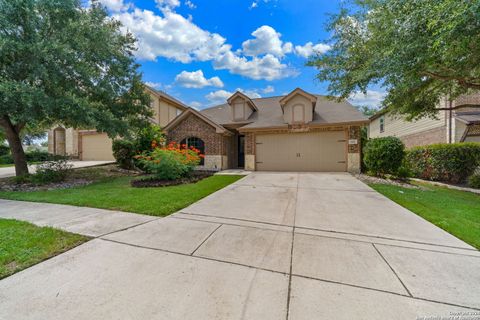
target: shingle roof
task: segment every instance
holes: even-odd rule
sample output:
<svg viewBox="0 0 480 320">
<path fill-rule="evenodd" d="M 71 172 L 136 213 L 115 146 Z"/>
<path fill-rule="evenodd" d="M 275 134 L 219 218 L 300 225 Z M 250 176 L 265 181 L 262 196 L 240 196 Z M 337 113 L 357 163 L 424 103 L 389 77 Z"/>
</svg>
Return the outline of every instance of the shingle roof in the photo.
<svg viewBox="0 0 480 320">
<path fill-rule="evenodd" d="M 328 99 L 324 96 L 316 95 L 317 99 L 313 120 L 310 125 L 336 124 L 352 122 L 368 122 L 368 118 L 346 101 L 338 102 Z M 250 129 L 287 126 L 283 118 L 282 110 L 279 101 L 285 96 L 275 96 L 277 97 L 261 98 L 252 99 L 259 111 L 252 113 L 251 117 L 245 121 L 246 125 L 241 128 Z M 232 125 L 240 123 L 238 122 L 233 122 L 231 118 L 231 110 L 228 104 L 221 105 L 201 110 L 201 113 L 216 122 L 222 125 Z"/>
</svg>

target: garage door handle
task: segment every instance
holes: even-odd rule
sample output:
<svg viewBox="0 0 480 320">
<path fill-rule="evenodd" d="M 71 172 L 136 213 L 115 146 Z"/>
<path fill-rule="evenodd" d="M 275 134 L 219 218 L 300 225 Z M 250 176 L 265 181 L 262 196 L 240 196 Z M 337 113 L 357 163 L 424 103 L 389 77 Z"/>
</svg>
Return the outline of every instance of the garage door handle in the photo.
<svg viewBox="0 0 480 320">
<path fill-rule="evenodd" d="M 338 163 L 346 163 L 346 161 L 338 161 Z"/>
<path fill-rule="evenodd" d="M 337 140 L 337 142 L 346 142 L 346 140 Z"/>
<path fill-rule="evenodd" d="M 256 142 L 257 145 L 262 144 L 264 143 Z"/>
<path fill-rule="evenodd" d="M 256 164 L 263 164 L 263 162 L 256 162 Z"/>
</svg>

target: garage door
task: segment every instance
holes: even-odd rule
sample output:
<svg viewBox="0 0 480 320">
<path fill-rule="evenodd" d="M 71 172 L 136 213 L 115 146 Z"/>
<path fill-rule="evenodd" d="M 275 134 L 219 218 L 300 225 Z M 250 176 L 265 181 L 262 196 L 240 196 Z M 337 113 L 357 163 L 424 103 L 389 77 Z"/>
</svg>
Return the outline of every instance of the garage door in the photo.
<svg viewBox="0 0 480 320">
<path fill-rule="evenodd" d="M 105 134 L 90 134 L 82 136 L 82 150 L 81 159 L 85 161 L 98 160 L 114 160 L 112 152 L 112 142 L 110 138 Z"/>
<path fill-rule="evenodd" d="M 260 171 L 318 171 L 333 172 L 346 171 L 346 144 L 344 131 L 329 131 L 325 132 L 305 133 L 274 134 L 256 135 L 256 169 Z"/>
</svg>

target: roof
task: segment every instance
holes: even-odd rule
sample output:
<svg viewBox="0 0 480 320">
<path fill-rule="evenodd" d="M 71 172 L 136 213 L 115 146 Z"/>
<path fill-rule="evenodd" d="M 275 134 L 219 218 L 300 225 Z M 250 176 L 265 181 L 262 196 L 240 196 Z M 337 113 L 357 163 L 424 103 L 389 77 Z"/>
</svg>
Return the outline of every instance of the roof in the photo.
<svg viewBox="0 0 480 320">
<path fill-rule="evenodd" d="M 368 123 L 368 118 L 346 101 L 339 102 L 329 99 L 325 96 L 319 95 L 313 95 L 317 98 L 314 112 L 313 121 L 308 125 L 319 125 L 342 124 L 355 122 L 362 123 Z M 278 96 L 274 97 L 250 99 L 255 103 L 258 110 L 251 115 L 245 122 L 245 126 L 241 129 L 255 129 L 277 127 L 288 127 L 284 120 L 280 101 L 286 96 Z M 200 112 L 217 123 L 223 126 L 236 125 L 240 123 L 232 121 L 230 106 L 227 103 L 202 110 Z"/>
<path fill-rule="evenodd" d="M 480 113 L 469 113 L 467 114 L 458 114 L 454 117 L 467 125 L 472 124 L 476 124 L 480 123 Z"/>
<path fill-rule="evenodd" d="M 252 109 L 253 110 L 258 110 L 254 102 L 246 95 L 239 91 L 236 91 L 231 97 L 227 99 L 227 103 L 230 104 L 231 104 L 233 100 L 237 97 L 239 97 L 245 100 L 247 103 Z"/>
<path fill-rule="evenodd" d="M 185 110 L 189 108 L 189 106 L 188 106 L 179 100 L 170 95 L 163 91 L 157 90 L 145 84 L 144 85 L 145 87 L 151 91 L 151 92 L 160 97 L 170 101 L 171 102 L 177 105 L 180 109 Z"/>
<path fill-rule="evenodd" d="M 217 133 L 227 134 L 227 135 L 231 134 L 231 132 L 225 128 L 208 117 L 204 115 L 198 111 L 192 108 L 188 108 L 178 116 L 175 118 L 162 129 L 167 132 L 176 126 L 189 116 L 191 114 L 192 114 L 198 117 L 204 121 L 208 124 L 215 128 Z"/>
</svg>

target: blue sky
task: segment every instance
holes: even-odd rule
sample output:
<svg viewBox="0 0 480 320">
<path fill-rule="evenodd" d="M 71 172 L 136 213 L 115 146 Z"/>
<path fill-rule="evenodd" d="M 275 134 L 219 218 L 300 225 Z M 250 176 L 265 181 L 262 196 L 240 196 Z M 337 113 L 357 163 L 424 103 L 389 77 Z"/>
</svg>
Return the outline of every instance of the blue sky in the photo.
<svg viewBox="0 0 480 320">
<path fill-rule="evenodd" d="M 141 66 L 145 82 L 176 97 L 191 106 L 200 109 L 224 102 L 227 97 L 237 90 L 241 90 L 251 97 L 282 95 L 298 87 L 313 93 L 326 94 L 327 84 L 315 80 L 316 69 L 304 66 L 310 55 L 328 51 L 330 34 L 324 29 L 330 13 L 338 12 L 341 1 L 309 0 L 151 0 L 101 0 L 113 16 L 122 22 L 125 30 L 132 32 L 138 39 L 137 59 Z M 378 105 L 383 95 L 379 90 L 370 90 L 367 96 L 356 94 L 350 101 L 356 104 Z"/>
</svg>

